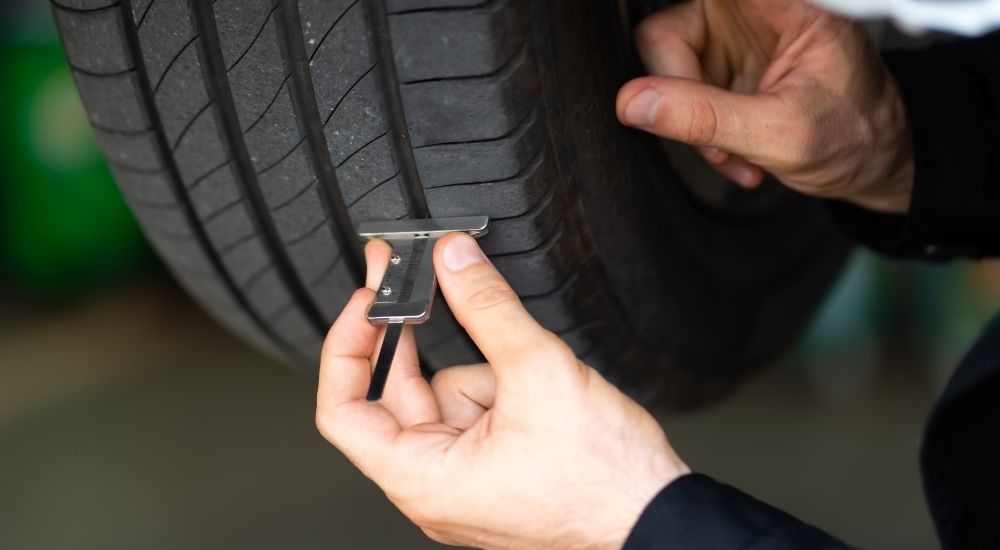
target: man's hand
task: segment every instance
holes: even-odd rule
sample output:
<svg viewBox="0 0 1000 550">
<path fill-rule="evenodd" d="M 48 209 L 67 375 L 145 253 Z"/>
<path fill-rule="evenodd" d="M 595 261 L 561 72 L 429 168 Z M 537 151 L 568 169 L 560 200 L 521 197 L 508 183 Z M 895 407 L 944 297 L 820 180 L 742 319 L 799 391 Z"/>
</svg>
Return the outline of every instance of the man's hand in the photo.
<svg viewBox="0 0 1000 550">
<path fill-rule="evenodd" d="M 760 184 L 765 169 L 791 188 L 815 197 L 842 199 L 881 213 L 903 213 L 908 210 L 913 178 L 912 148 L 904 108 L 894 82 L 881 62 L 877 49 L 860 25 L 835 17 L 802 0 L 694 0 L 657 13 L 643 22 L 636 31 L 637 46 L 651 76 L 630 81 L 619 93 L 617 112 L 623 123 L 699 147 L 706 160 L 733 181 L 750 189 Z"/>
<path fill-rule="evenodd" d="M 563 341 L 537 324 L 470 236 L 458 234 L 445 237 L 436 246 L 434 260 L 442 290 L 455 316 L 490 363 L 442 370 L 429 385 L 421 376 L 411 330 L 405 331 L 381 403 L 365 402 L 381 331 L 367 322 L 364 312 L 374 298 L 373 289 L 358 290 L 331 330 L 324 349 L 318 399 L 317 424 L 322 434 L 378 485 L 399 508 L 431 537 L 443 543 L 492 548 L 582 548 L 621 547 L 646 505 L 666 485 L 688 471 L 651 415 L 580 361 Z M 370 289 L 378 284 L 390 253 L 386 243 L 372 242 L 366 249 Z"/>
</svg>

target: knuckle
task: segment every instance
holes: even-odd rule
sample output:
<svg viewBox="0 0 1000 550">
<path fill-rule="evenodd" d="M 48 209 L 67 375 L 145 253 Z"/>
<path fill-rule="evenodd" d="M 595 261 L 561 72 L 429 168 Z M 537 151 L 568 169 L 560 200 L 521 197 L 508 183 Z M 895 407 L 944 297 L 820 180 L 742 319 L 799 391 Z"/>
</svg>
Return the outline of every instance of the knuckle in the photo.
<svg viewBox="0 0 1000 550">
<path fill-rule="evenodd" d="M 467 304 L 473 311 L 480 312 L 495 311 L 519 303 L 519 298 L 513 290 L 507 285 L 497 281 L 493 281 L 473 291 L 467 298 Z"/>
<path fill-rule="evenodd" d="M 718 114 L 715 107 L 709 100 L 700 99 L 693 102 L 689 110 L 686 124 L 682 129 L 681 140 L 694 145 L 705 146 L 714 143 L 718 129 Z"/>
</svg>

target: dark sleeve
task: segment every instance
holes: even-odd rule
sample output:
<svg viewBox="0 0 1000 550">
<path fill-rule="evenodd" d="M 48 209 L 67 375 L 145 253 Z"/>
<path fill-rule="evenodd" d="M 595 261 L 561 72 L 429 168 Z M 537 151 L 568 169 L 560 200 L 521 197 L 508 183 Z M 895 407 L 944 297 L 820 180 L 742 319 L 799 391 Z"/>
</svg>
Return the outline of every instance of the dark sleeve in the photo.
<svg viewBox="0 0 1000 550">
<path fill-rule="evenodd" d="M 661 491 L 644 512 L 625 543 L 625 550 L 681 548 L 696 550 L 751 550 L 804 549 L 815 550 L 848 548 L 844 544 L 831 536 L 737 490 L 701 474 L 692 474 L 678 479 Z"/>
<path fill-rule="evenodd" d="M 896 256 L 947 259 L 962 256 L 975 258 L 1000 255 L 1000 32 L 980 38 L 936 46 L 926 49 L 885 54 L 885 62 L 898 83 L 911 124 L 915 159 L 915 179 L 910 211 L 906 216 L 881 215 L 842 203 L 830 203 L 834 216 L 843 229 L 864 244 L 880 252 Z"/>
</svg>

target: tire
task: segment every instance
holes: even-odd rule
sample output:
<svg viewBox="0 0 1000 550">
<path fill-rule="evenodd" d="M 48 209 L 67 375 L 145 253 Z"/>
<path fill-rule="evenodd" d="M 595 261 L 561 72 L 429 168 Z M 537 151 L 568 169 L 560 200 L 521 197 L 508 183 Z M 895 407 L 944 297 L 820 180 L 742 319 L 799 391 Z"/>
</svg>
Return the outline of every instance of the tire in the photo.
<svg viewBox="0 0 1000 550">
<path fill-rule="evenodd" d="M 756 368 L 788 348 L 836 273 L 845 251 L 816 204 L 779 192 L 762 214 L 701 200 L 667 171 L 657 142 L 618 127 L 612 111 L 614 92 L 627 75 L 631 55 L 612 2 L 564 0 L 130 0 L 56 0 L 53 11 L 79 91 L 109 165 L 150 240 L 183 286 L 227 327 L 265 351 L 308 372 L 315 372 L 324 334 L 362 278 L 364 257 L 353 227 L 368 220 L 487 215 L 493 220 L 482 246 L 541 323 L 568 341 L 580 357 L 647 402 L 687 408 L 723 394 Z M 417 331 L 421 355 L 429 369 L 482 360 L 442 303 L 431 322 Z"/>
</svg>

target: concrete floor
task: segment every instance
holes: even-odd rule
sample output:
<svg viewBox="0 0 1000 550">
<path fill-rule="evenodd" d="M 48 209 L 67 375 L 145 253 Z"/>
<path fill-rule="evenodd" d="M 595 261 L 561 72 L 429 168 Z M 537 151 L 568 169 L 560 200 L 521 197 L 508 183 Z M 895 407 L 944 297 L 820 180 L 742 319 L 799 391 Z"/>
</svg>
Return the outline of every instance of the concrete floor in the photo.
<svg viewBox="0 0 1000 550">
<path fill-rule="evenodd" d="M 435 548 L 386 501 L 381 493 L 317 435 L 313 425 L 314 383 L 265 360 L 226 335 L 169 283 L 153 280 L 47 313 L 0 309 L 0 548 L 10 550 L 59 549 L 184 549 Z M 734 398 L 706 412 L 666 421 L 669 436 L 692 467 L 720 478 L 862 547 L 915 550 L 937 547 L 918 484 L 916 455 L 922 423 L 934 394 L 919 376 L 886 375 L 852 399 L 822 399 L 799 369 L 784 367 L 757 378 Z"/>
</svg>

